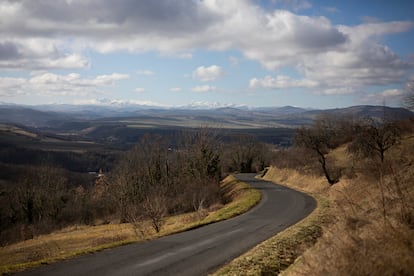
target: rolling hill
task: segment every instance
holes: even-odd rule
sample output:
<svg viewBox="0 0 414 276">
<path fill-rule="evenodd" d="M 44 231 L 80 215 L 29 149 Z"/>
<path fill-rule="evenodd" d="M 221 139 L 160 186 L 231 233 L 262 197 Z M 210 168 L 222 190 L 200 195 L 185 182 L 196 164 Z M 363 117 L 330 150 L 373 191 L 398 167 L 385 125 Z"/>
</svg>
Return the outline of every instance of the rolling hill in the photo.
<svg viewBox="0 0 414 276">
<path fill-rule="evenodd" d="M 162 135 L 172 134 L 187 129 L 206 127 L 221 129 L 224 137 L 229 137 L 242 134 L 253 135 L 262 141 L 282 145 L 289 145 L 296 127 L 311 124 L 316 117 L 322 114 L 333 115 L 344 115 L 359 118 L 370 117 L 376 119 L 386 118 L 399 120 L 413 117 L 414 113 L 406 109 L 378 106 L 355 106 L 346 108 L 322 110 L 311 110 L 288 106 L 282 107 L 264 108 L 228 107 L 208 109 L 203 109 L 186 107 L 180 108 L 158 108 L 135 105 L 88 106 L 66 105 L 23 106 L 2 104 L 0 108 L 0 123 L 12 126 L 16 126 L 28 132 L 42 133 L 41 137 L 52 137 L 60 143 L 71 144 L 75 141 L 92 141 L 96 143 L 124 148 L 132 145 L 145 133 L 156 133 Z"/>
<path fill-rule="evenodd" d="M 353 116 L 360 118 L 364 117 L 381 118 L 385 116 L 391 119 L 406 119 L 414 116 L 413 112 L 403 108 L 398 108 L 366 105 L 324 110 L 312 110 L 288 106 L 269 108 L 239 108 L 229 107 L 208 109 L 180 108 L 163 108 L 145 107 L 137 105 L 122 106 L 56 105 L 30 106 L 6 105 L 2 104 L 0 108 L 0 123 L 8 123 L 38 128 L 59 128 L 63 125 L 72 122 L 85 125 L 86 122 L 95 123 L 121 122 L 141 127 L 196 127 L 208 125 L 219 128 L 234 128 L 238 129 L 255 128 L 294 127 L 311 123 L 319 114 L 332 114 Z"/>
</svg>

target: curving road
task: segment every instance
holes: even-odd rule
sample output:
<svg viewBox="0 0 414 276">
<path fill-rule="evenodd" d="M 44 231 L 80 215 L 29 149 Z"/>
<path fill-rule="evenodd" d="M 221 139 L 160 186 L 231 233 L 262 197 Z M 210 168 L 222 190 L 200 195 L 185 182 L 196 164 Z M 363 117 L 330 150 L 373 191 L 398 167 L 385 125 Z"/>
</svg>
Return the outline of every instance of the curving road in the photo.
<svg viewBox="0 0 414 276">
<path fill-rule="evenodd" d="M 262 192 L 262 201 L 247 213 L 225 221 L 209 225 L 193 230 L 161 238 L 151 241 L 132 244 L 87 255 L 50 265 L 46 265 L 20 274 L 23 275 L 107 275 L 204 275 L 216 269 L 261 242 L 267 239 L 305 217 L 315 208 L 316 203 L 313 198 L 304 194 L 266 181 L 255 179 L 253 174 L 238 174 L 238 178 L 248 183 Z"/>
</svg>

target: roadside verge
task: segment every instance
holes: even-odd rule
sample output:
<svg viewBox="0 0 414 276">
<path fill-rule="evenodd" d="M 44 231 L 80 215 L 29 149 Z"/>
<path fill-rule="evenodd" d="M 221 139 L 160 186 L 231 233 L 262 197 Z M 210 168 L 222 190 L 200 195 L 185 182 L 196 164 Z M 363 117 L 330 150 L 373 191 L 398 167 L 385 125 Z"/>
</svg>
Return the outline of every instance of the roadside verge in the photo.
<svg viewBox="0 0 414 276">
<path fill-rule="evenodd" d="M 322 234 L 322 227 L 329 222 L 329 201 L 323 196 L 317 194 L 306 192 L 316 199 L 317 203 L 317 208 L 307 217 L 299 222 L 258 245 L 252 249 L 227 264 L 211 275 L 277 275 L 289 267 L 308 248 L 315 244 L 317 240 Z"/>
</svg>

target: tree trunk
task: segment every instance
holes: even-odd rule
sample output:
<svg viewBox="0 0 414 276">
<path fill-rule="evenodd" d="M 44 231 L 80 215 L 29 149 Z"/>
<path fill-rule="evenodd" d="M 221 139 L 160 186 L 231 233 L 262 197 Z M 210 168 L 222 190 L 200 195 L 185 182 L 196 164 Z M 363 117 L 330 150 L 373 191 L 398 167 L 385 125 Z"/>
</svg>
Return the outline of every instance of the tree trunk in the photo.
<svg viewBox="0 0 414 276">
<path fill-rule="evenodd" d="M 318 151 L 319 157 L 319 161 L 321 164 L 323 171 L 324 174 L 329 184 L 332 185 L 338 182 L 339 180 L 336 178 L 332 179 L 326 167 L 326 159 L 324 154 Z"/>
</svg>

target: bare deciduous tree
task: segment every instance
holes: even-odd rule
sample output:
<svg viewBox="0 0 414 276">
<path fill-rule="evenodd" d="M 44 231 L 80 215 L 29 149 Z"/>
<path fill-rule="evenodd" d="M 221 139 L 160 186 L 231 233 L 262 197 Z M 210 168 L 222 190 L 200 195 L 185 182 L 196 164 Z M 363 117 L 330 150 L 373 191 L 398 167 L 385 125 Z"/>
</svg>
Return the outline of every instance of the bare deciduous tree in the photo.
<svg viewBox="0 0 414 276">
<path fill-rule="evenodd" d="M 263 170 L 269 161 L 268 151 L 268 147 L 264 144 L 258 141 L 256 137 L 247 135 L 239 135 L 234 138 L 231 143 L 226 144 L 225 154 L 226 168 L 229 171 L 236 171 L 244 173 L 249 172 L 255 172 Z"/>
<path fill-rule="evenodd" d="M 385 153 L 389 150 L 395 145 L 398 144 L 401 138 L 400 131 L 398 127 L 395 123 L 384 120 L 377 122 L 371 119 L 366 119 L 364 123 L 360 124 L 357 128 L 357 132 L 356 136 L 351 144 L 350 143 L 349 150 L 352 152 L 360 154 L 371 157 L 376 156 L 380 158 L 381 163 L 383 163 L 385 158 Z"/>
<path fill-rule="evenodd" d="M 145 216 L 150 219 L 152 227 L 157 233 L 160 232 L 161 228 L 164 223 L 164 219 L 168 212 L 167 204 L 168 198 L 161 192 L 153 192 L 146 197 L 142 205 Z"/>
<path fill-rule="evenodd" d="M 406 107 L 411 110 L 414 110 L 414 80 L 410 80 L 412 81 L 408 82 L 405 88 L 406 94 L 403 100 Z"/>
<path fill-rule="evenodd" d="M 191 203 L 194 211 L 199 211 L 218 200 L 219 196 L 219 186 L 221 175 L 220 145 L 218 142 L 218 135 L 214 130 L 207 128 L 201 128 L 199 131 L 185 135 L 183 143 L 181 147 L 182 148 L 180 160 L 182 161 L 181 176 L 187 184 L 186 187 L 187 198 Z"/>
<path fill-rule="evenodd" d="M 127 221 L 133 218 L 135 224 L 136 218 L 149 219 L 157 232 L 161 230 L 164 216 L 170 212 L 183 212 L 193 209 L 197 211 L 206 207 L 220 199 L 219 186 L 221 176 L 220 157 L 220 146 L 216 139 L 215 131 L 205 128 L 196 131 L 192 131 L 173 140 L 160 136 L 148 135 L 143 137 L 136 146 L 125 155 L 113 172 L 110 182 L 118 203 L 121 221 Z M 174 149 L 169 145 L 174 144 Z"/>
<path fill-rule="evenodd" d="M 23 212 L 27 223 L 32 224 L 37 221 L 48 219 L 57 220 L 65 204 L 65 199 L 64 195 L 67 190 L 66 188 L 67 180 L 61 170 L 48 166 L 32 167 L 23 178 L 17 190 L 17 195 L 18 201 Z"/>
<path fill-rule="evenodd" d="M 333 116 L 323 115 L 321 117 L 317 118 L 311 127 L 303 127 L 297 130 L 295 138 L 295 142 L 297 146 L 305 147 L 315 153 L 321 166 L 321 168 L 329 184 L 332 185 L 338 182 L 340 177 L 340 174 L 338 170 L 331 172 L 328 168 L 327 155 L 329 151 L 344 142 L 348 138 L 344 134 L 340 122 L 343 122 Z"/>
</svg>

